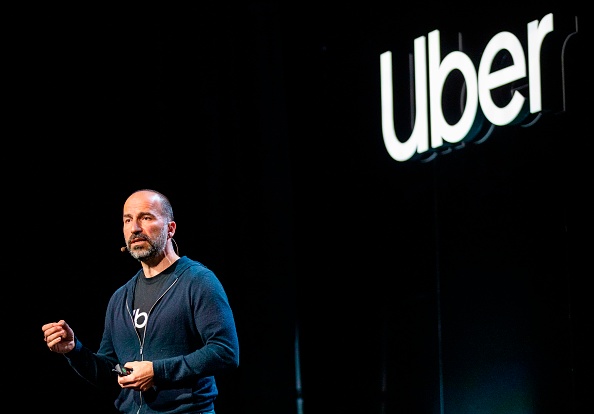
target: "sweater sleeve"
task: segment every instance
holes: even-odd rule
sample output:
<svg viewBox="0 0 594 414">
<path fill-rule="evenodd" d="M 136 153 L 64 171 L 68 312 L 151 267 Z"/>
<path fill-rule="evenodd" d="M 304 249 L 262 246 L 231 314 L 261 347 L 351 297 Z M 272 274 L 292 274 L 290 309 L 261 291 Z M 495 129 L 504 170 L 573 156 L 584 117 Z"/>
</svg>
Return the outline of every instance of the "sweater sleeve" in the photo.
<svg viewBox="0 0 594 414">
<path fill-rule="evenodd" d="M 105 356 L 98 355 L 83 345 L 79 339 L 75 338 L 76 344 L 74 349 L 70 352 L 64 355 L 70 365 L 77 374 L 93 385 L 102 389 L 115 391 L 117 383 L 113 372 L 111 371 L 115 363 Z"/>
</svg>

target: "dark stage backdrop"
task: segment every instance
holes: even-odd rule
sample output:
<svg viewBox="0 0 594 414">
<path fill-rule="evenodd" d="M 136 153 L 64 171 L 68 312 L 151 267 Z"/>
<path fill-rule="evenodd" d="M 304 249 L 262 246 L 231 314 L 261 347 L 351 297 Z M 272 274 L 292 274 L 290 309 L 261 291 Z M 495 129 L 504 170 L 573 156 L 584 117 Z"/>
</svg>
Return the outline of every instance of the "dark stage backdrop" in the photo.
<svg viewBox="0 0 594 414">
<path fill-rule="evenodd" d="M 241 345 L 240 369 L 218 378 L 217 414 L 261 414 L 376 413 L 381 414 L 582 413 L 592 386 L 592 307 L 587 288 L 592 247 L 590 214 L 592 182 L 589 60 L 591 19 L 569 1 L 554 6 L 478 5 L 456 2 L 450 6 L 410 5 L 275 5 L 265 2 L 234 6 L 40 6 L 17 15 L 8 37 L 10 99 L 7 117 L 16 124 L 6 135 L 12 149 L 5 151 L 6 213 L 18 217 L 19 234 L 14 250 L 19 261 L 11 300 L 30 308 L 18 320 L 14 365 L 25 359 L 16 379 L 8 378 L 22 407 L 34 412 L 115 413 L 110 401 L 71 372 L 63 358 L 46 350 L 40 325 L 65 318 L 88 348 L 97 349 L 110 294 L 132 276 L 140 265 L 122 252 L 121 209 L 129 192 L 150 187 L 167 194 L 174 205 L 180 253 L 202 262 L 220 276 L 234 309 Z M 562 54 L 547 55 L 542 90 L 559 91 L 562 66 L 567 106 L 554 95 L 535 124 L 496 126 L 487 139 L 440 149 L 435 156 L 399 162 L 391 158 L 383 144 L 380 90 L 380 53 L 393 51 L 395 114 L 411 113 L 407 60 L 415 39 L 439 28 L 444 49 L 451 52 L 460 32 L 475 60 L 495 33 L 508 31 L 525 41 L 527 23 L 541 18 L 553 12 L 557 23 L 578 20 L 579 32 L 567 42 Z M 399 123 L 402 137 L 411 129 Z"/>
</svg>

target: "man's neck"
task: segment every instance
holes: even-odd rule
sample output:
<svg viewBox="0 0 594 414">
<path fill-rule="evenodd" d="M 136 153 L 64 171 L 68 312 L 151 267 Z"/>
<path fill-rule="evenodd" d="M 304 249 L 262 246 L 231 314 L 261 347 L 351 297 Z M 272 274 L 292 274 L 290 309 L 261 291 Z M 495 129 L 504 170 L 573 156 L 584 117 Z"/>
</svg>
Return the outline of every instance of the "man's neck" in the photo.
<svg viewBox="0 0 594 414">
<path fill-rule="evenodd" d="M 167 252 L 162 256 L 153 258 L 149 261 L 143 261 L 141 262 L 145 277 L 150 278 L 155 276 L 159 274 L 169 267 L 179 259 L 179 257 L 176 253 L 171 251 L 172 252 Z"/>
</svg>

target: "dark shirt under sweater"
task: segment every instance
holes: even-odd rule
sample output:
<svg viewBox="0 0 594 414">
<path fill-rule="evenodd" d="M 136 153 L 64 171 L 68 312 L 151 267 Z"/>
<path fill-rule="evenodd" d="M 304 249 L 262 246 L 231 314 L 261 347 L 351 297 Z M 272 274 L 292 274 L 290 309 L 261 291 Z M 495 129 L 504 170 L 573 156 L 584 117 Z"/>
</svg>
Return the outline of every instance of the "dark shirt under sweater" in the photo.
<svg viewBox="0 0 594 414">
<path fill-rule="evenodd" d="M 137 280 L 134 297 L 134 308 L 133 313 L 135 326 L 142 343 L 144 343 L 144 331 L 152 308 L 162 293 L 164 285 L 168 278 L 175 270 L 177 264 L 177 260 L 169 267 L 159 274 L 151 278 L 144 277 L 144 271 Z"/>
</svg>

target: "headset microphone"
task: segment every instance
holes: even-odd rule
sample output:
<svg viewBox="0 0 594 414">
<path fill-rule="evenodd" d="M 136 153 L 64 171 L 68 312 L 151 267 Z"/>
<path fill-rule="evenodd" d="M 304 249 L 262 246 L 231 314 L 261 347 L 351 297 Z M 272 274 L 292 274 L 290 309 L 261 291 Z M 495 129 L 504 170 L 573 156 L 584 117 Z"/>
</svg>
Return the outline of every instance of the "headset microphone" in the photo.
<svg viewBox="0 0 594 414">
<path fill-rule="evenodd" d="M 175 246 L 176 252 L 179 256 L 179 251 L 177 243 L 172 237 L 171 239 L 172 241 Z M 124 252 L 128 249 L 126 248 L 128 247 L 124 246 L 120 248 L 121 252 Z"/>
</svg>

